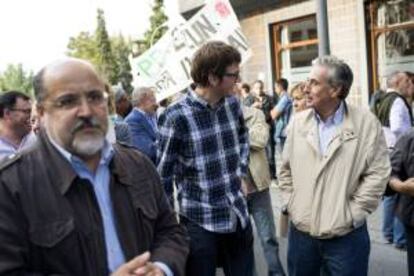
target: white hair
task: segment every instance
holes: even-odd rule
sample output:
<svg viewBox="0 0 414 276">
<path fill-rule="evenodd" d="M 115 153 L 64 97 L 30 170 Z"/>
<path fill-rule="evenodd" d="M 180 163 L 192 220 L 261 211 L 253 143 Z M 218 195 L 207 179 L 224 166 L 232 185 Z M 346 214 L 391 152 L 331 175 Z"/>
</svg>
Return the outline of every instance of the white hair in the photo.
<svg viewBox="0 0 414 276">
<path fill-rule="evenodd" d="M 134 106 L 140 105 L 141 101 L 148 96 L 154 94 L 154 91 L 149 87 L 138 87 L 134 89 L 131 96 L 131 101 Z"/>
</svg>

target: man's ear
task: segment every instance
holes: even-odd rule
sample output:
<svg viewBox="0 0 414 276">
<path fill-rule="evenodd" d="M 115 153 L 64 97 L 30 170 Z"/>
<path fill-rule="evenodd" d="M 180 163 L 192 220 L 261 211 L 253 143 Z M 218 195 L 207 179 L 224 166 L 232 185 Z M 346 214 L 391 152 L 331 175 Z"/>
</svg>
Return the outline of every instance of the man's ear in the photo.
<svg viewBox="0 0 414 276">
<path fill-rule="evenodd" d="M 335 86 L 337 87 L 332 87 L 332 94 L 331 92 L 332 97 L 336 98 L 340 98 L 340 96 L 342 92 L 342 86 Z"/>
<path fill-rule="evenodd" d="M 214 87 L 218 85 L 220 81 L 218 77 L 211 73 L 209 73 L 208 77 L 209 85 L 213 87 Z"/>
</svg>

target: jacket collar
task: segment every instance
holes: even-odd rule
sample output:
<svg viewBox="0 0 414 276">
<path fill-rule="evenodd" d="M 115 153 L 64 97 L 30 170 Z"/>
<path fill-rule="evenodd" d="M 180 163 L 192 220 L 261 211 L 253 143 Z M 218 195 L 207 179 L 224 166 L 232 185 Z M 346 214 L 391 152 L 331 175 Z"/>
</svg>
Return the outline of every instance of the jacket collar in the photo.
<svg viewBox="0 0 414 276">
<path fill-rule="evenodd" d="M 359 116 L 353 111 L 349 109 L 353 109 L 347 105 L 346 102 L 343 102 L 344 106 L 344 116 L 342 125 L 338 129 L 336 133 L 333 138 L 334 143 L 332 146 L 336 150 L 342 143 L 346 141 L 358 137 L 355 122 L 355 116 Z M 305 116 L 304 120 L 305 120 L 304 126 L 302 130 L 302 134 L 315 151 L 319 153 L 319 141 L 318 126 L 316 116 L 316 112 L 313 110 L 309 110 Z M 339 144 L 334 141 L 338 140 Z M 335 152 L 330 150 L 329 150 L 329 152 Z"/>
</svg>

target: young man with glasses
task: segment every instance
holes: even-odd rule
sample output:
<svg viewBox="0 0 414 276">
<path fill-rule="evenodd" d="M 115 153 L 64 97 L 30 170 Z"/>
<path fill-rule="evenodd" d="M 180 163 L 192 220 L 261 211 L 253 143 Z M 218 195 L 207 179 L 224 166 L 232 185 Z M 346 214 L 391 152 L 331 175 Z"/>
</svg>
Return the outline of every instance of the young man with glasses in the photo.
<svg viewBox="0 0 414 276">
<path fill-rule="evenodd" d="M 31 123 L 30 119 L 31 113 L 31 102 L 30 97 L 19 91 L 8 91 L 0 95 L 0 161 L 10 157 L 12 158 L 17 152 L 29 147 L 34 143 L 36 139 L 33 133 L 31 133 Z"/>
<path fill-rule="evenodd" d="M 65 275 L 167 275 L 184 275 L 184 266 L 188 250 L 187 240 L 183 228 L 179 225 L 166 197 L 155 169 L 149 160 L 135 150 L 119 144 L 112 145 L 105 139 L 108 126 L 107 98 L 104 81 L 100 78 L 90 63 L 72 58 L 58 61 L 47 66 L 35 76 L 34 87 L 38 110 L 42 123 L 37 145 L 29 151 L 10 160 L 0 168 L 0 274 L 9 275 L 31 274 L 42 275 L 48 274 Z"/>
<path fill-rule="evenodd" d="M 189 89 L 185 98 L 165 110 L 160 117 L 158 127 L 159 131 L 158 150 L 158 170 L 165 188 L 173 205 L 173 181 L 177 188 L 181 222 L 187 229 L 190 239 L 190 254 L 187 264 L 186 275 L 214 276 L 219 261 L 226 275 L 248 276 L 252 275 L 253 263 L 253 236 L 245 199 L 241 190 L 241 179 L 247 172 L 249 147 L 248 136 L 238 99 L 232 96 L 234 86 L 239 78 L 241 55 L 236 49 L 222 42 L 208 42 L 195 53 L 192 63 L 191 74 L 196 89 Z"/>
</svg>

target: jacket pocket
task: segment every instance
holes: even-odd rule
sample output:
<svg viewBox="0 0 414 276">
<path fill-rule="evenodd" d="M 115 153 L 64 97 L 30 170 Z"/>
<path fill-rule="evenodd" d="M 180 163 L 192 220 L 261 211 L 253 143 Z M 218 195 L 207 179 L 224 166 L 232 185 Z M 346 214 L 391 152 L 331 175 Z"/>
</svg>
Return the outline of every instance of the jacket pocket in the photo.
<svg viewBox="0 0 414 276">
<path fill-rule="evenodd" d="M 73 218 L 65 220 L 61 220 L 45 223 L 41 223 L 34 225 L 30 231 L 30 238 L 33 244 L 42 247 L 50 248 L 55 246 L 64 239 L 72 232 L 73 232 L 75 228 Z"/>
<path fill-rule="evenodd" d="M 154 191 L 152 187 L 155 184 L 150 183 L 151 179 L 141 179 L 136 181 L 144 182 L 138 187 L 130 186 L 129 188 L 132 204 L 137 230 L 140 235 L 140 241 L 143 242 L 139 245 L 145 250 L 149 249 L 151 244 L 154 237 L 157 217 L 158 215 L 158 206 L 154 195 Z"/>
</svg>

